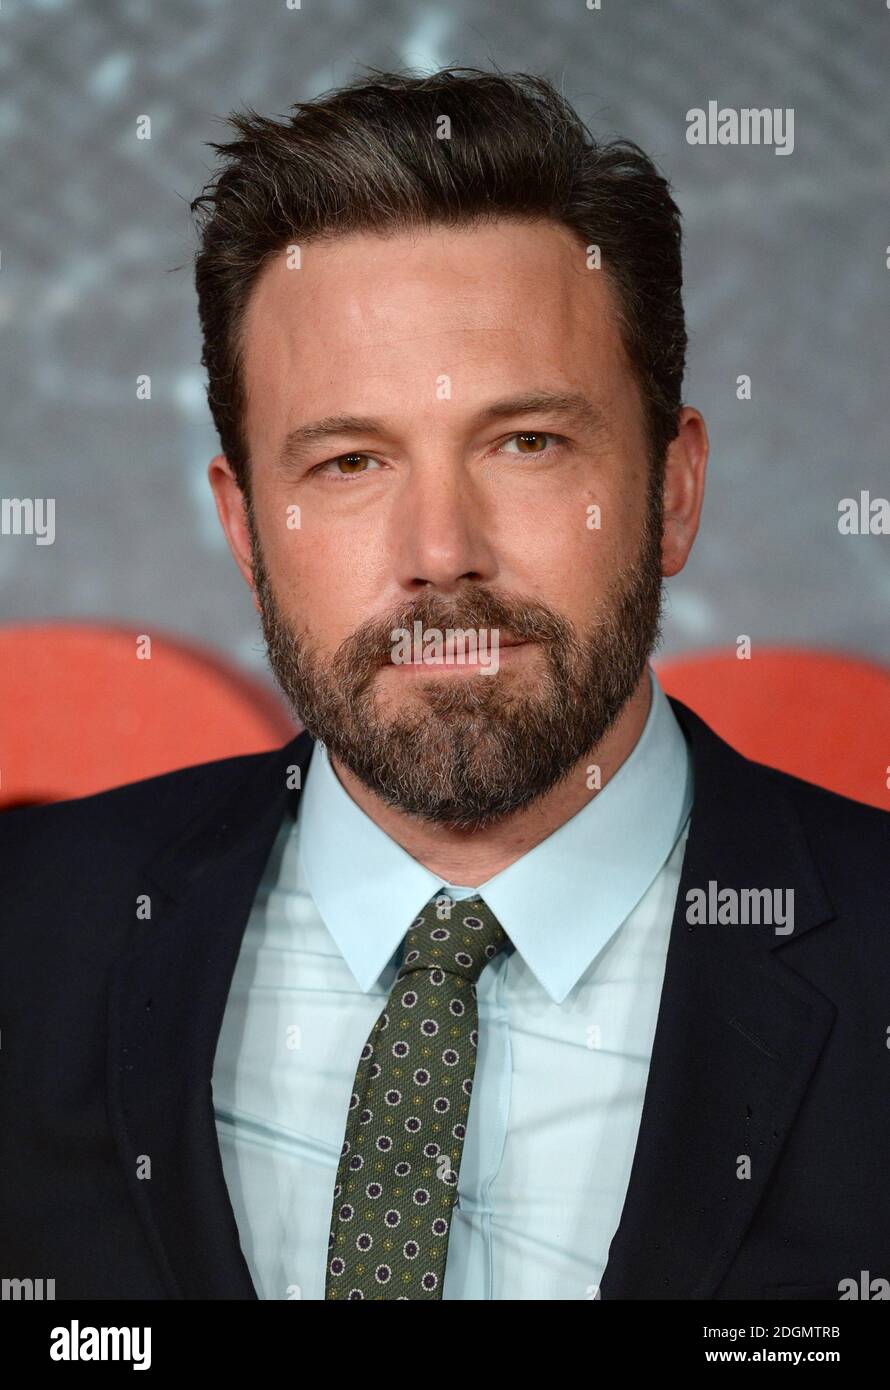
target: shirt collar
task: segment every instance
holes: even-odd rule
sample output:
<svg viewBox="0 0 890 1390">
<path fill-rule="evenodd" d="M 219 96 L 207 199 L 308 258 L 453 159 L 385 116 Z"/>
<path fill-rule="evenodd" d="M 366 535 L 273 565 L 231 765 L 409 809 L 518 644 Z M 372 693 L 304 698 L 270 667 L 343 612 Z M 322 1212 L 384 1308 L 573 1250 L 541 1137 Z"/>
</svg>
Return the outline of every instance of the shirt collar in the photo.
<svg viewBox="0 0 890 1390">
<path fill-rule="evenodd" d="M 555 1003 L 561 1003 L 653 883 L 679 838 L 692 804 L 692 762 L 684 734 L 650 665 L 652 703 L 640 738 L 617 772 L 585 806 L 545 839 L 477 889 L 540 984 Z M 300 869 L 317 909 L 361 989 L 368 992 L 392 958 L 412 922 L 436 893 L 451 887 L 412 857 L 354 802 L 336 776 L 324 745 L 316 742 L 304 782 L 298 813 Z"/>
</svg>

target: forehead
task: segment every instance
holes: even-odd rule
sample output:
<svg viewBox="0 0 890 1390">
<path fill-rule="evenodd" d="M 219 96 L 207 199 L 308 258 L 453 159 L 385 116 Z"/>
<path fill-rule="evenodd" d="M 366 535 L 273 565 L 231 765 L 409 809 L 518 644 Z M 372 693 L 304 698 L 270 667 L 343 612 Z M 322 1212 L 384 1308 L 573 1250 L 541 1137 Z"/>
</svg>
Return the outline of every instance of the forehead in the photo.
<svg viewBox="0 0 890 1390">
<path fill-rule="evenodd" d="M 564 384 L 597 385 L 601 397 L 626 387 L 628 372 L 616 319 L 614 292 L 603 271 L 589 267 L 586 246 L 572 230 L 549 220 L 501 219 L 454 228 L 438 226 L 387 233 L 355 233 L 305 244 L 297 260 L 285 246 L 263 268 L 252 291 L 243 323 L 242 354 L 249 431 L 282 429 L 293 412 L 378 408 L 384 395 L 394 406 L 431 392 L 442 374 L 449 378 L 454 398 L 475 406 L 483 395 L 540 382 L 543 371 Z"/>
</svg>

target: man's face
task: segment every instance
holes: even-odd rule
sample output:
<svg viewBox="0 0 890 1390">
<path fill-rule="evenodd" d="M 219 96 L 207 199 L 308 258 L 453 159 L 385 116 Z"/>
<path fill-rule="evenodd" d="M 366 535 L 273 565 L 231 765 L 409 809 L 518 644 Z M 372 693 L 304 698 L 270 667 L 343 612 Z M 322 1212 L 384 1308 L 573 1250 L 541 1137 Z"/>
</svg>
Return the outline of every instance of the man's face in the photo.
<svg viewBox="0 0 890 1390">
<path fill-rule="evenodd" d="M 661 496 L 652 494 L 642 401 L 614 321 L 612 291 L 572 233 L 550 221 L 503 221 L 453 230 L 440 227 L 385 236 L 355 234 L 303 247 L 302 268 L 290 268 L 285 250 L 264 269 L 253 292 L 245 323 L 246 434 L 251 454 L 253 578 L 273 672 L 304 723 L 355 776 L 392 806 L 435 823 L 481 827 L 528 805 L 570 773 L 611 727 L 637 685 L 658 635 L 661 589 Z M 419 664 L 406 664 L 401 633 L 415 634 L 415 623 L 445 643 L 409 648 Z M 471 633 L 469 644 L 449 661 L 448 629 Z M 474 635 L 483 664 L 468 665 Z M 573 398 L 533 406 L 523 397 Z M 306 437 L 292 432 L 325 422 Z"/>
</svg>

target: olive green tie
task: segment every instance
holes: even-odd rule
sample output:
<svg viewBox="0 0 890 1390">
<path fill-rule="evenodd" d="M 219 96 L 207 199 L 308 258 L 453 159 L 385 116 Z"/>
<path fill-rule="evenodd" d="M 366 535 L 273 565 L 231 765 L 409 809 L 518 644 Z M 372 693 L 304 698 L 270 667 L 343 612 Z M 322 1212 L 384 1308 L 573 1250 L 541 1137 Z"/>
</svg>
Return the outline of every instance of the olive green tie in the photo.
<svg viewBox="0 0 890 1390">
<path fill-rule="evenodd" d="M 475 1067 L 478 1021 L 476 982 L 485 966 L 507 944 L 507 935 L 480 896 L 454 901 L 442 888 L 410 926 L 405 938 L 401 965 L 385 1006 L 362 1050 L 350 1103 L 334 1193 L 325 1299 L 440 1299 Z"/>
</svg>

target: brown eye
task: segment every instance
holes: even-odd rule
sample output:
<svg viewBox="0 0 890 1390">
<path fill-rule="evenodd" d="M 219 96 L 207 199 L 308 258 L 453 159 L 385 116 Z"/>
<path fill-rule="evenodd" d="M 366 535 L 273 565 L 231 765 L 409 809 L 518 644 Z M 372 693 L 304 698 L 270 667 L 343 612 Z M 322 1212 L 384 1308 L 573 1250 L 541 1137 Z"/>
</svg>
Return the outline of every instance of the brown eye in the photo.
<svg viewBox="0 0 890 1390">
<path fill-rule="evenodd" d="M 371 456 L 363 453 L 349 453 L 330 460 L 323 464 L 318 466 L 317 471 L 337 480 L 343 480 L 361 475 L 372 470 L 368 465 L 374 465 L 374 469 L 378 468 L 377 460 Z"/>
<path fill-rule="evenodd" d="M 515 452 L 530 456 L 547 452 L 551 441 L 558 440 L 559 436 L 543 432 L 520 432 L 511 437 L 507 442 L 508 444 L 516 441 L 518 446 Z"/>
</svg>

